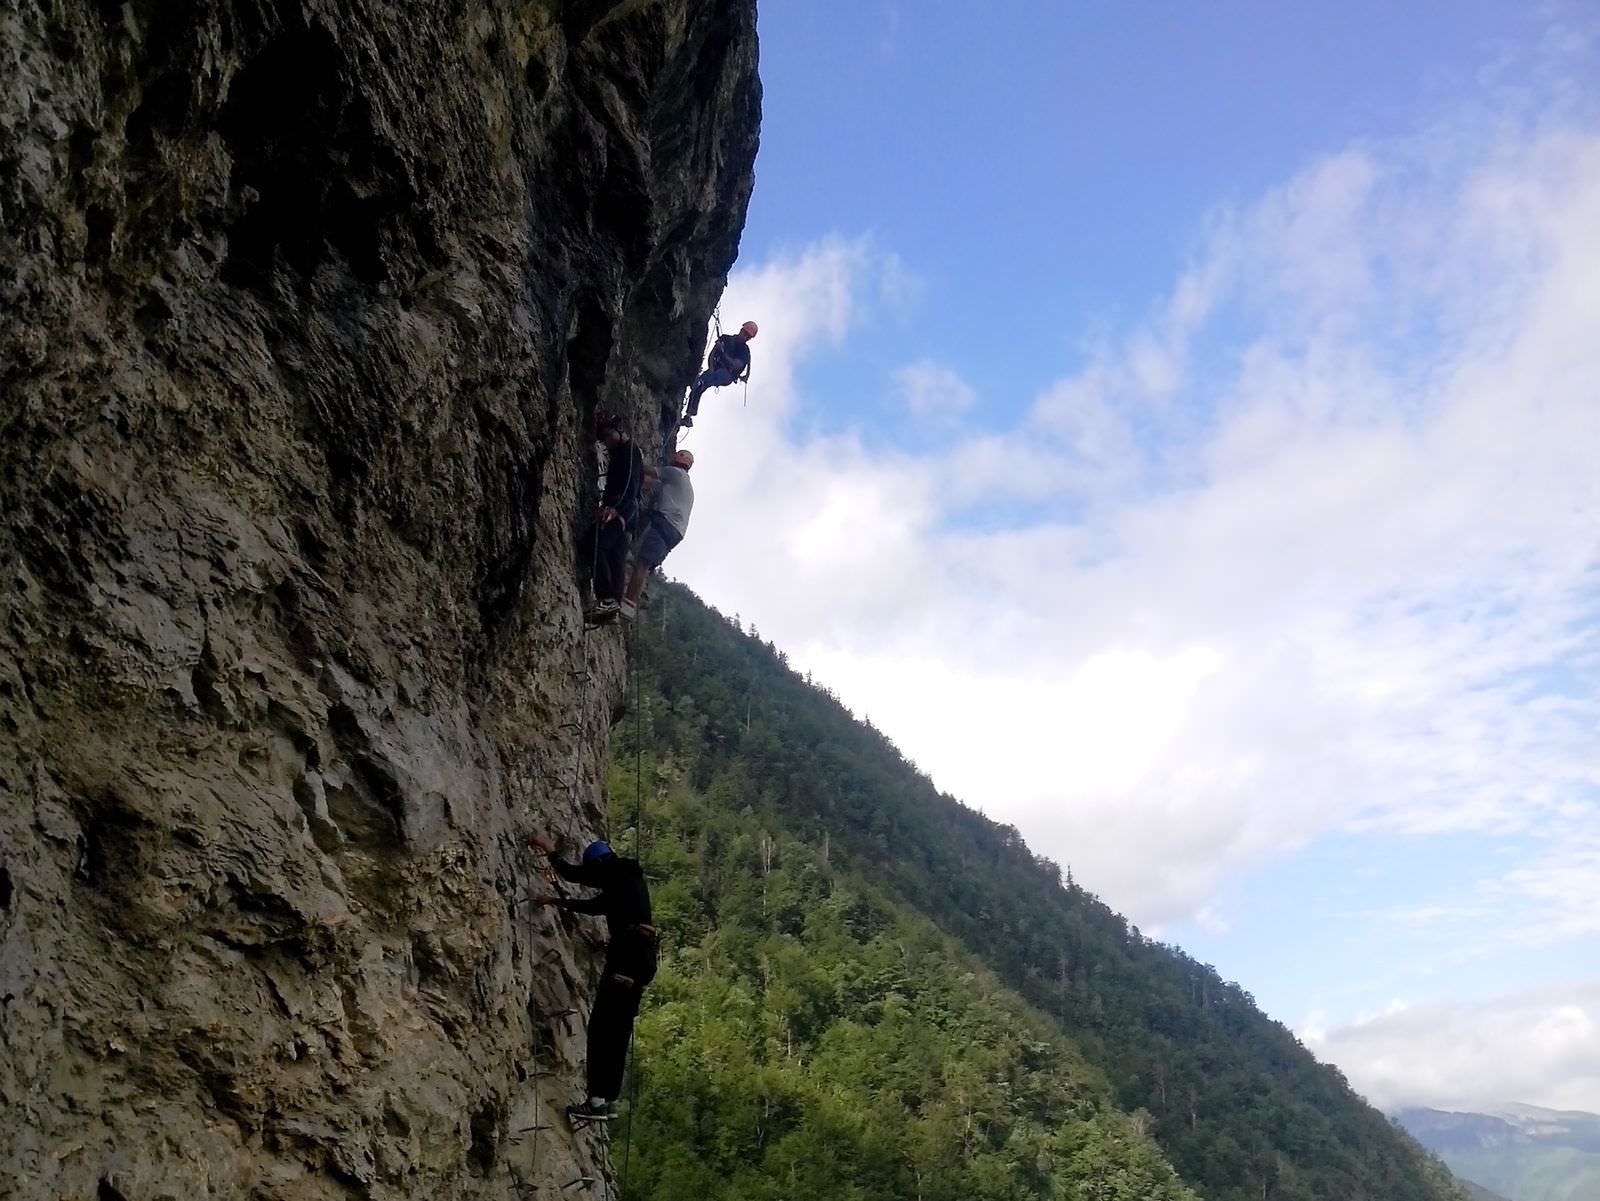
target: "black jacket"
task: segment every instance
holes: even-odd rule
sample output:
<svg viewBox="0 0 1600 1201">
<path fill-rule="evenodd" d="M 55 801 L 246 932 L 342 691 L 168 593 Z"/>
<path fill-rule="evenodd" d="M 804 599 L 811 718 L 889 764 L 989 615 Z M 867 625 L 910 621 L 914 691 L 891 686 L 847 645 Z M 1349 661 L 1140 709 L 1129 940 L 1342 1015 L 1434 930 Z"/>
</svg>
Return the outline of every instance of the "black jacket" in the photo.
<svg viewBox="0 0 1600 1201">
<path fill-rule="evenodd" d="M 720 337 L 715 341 L 709 354 L 707 363 L 709 368 L 725 367 L 729 370 L 735 382 L 749 378 L 751 359 L 748 343 L 742 336 L 735 334 L 728 334 Z"/>
<path fill-rule="evenodd" d="M 576 884 L 598 889 L 599 895 L 581 900 L 563 899 L 562 906 L 569 911 L 603 916 L 607 921 L 608 936 L 604 972 L 627 977 L 635 988 L 642 989 L 652 981 L 657 971 L 658 936 L 651 925 L 651 907 L 643 871 L 639 861 L 612 855 L 588 864 L 569 863 L 553 855 L 550 863 L 562 877 Z"/>
<path fill-rule="evenodd" d="M 643 456 L 636 443 L 631 438 L 610 448 L 600 506 L 613 508 L 619 513 L 630 528 L 635 524 L 638 513 L 644 466 Z"/>
<path fill-rule="evenodd" d="M 614 942 L 621 936 L 639 934 L 639 928 L 651 926 L 651 906 L 643 869 L 637 860 L 613 854 L 588 864 L 570 863 L 553 854 L 549 861 L 559 875 L 572 883 L 599 890 L 599 895 L 585 899 L 563 899 L 562 906 L 570 911 L 606 917 L 609 938 Z"/>
</svg>

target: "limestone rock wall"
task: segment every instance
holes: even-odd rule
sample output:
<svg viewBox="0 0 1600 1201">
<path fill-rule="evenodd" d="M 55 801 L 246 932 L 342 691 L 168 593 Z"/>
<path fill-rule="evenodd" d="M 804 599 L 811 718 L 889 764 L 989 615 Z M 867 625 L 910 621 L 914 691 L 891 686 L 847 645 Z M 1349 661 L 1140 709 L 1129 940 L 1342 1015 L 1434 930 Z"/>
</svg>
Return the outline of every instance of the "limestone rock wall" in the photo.
<svg viewBox="0 0 1600 1201">
<path fill-rule="evenodd" d="M 572 538 L 594 479 L 585 415 L 599 402 L 632 414 L 653 454 L 658 407 L 693 375 L 706 319 L 734 257 L 752 179 L 759 110 L 753 0 L 0 0 L 0 1198 L 602 1197 L 609 1191 L 602 1134 L 571 1135 L 559 1110 L 579 1094 L 583 1022 L 596 964 L 582 925 L 521 904 L 540 887 L 517 833 L 545 827 L 577 842 L 610 827 L 597 780 L 608 726 L 626 698 L 623 632 L 581 633 Z"/>
</svg>

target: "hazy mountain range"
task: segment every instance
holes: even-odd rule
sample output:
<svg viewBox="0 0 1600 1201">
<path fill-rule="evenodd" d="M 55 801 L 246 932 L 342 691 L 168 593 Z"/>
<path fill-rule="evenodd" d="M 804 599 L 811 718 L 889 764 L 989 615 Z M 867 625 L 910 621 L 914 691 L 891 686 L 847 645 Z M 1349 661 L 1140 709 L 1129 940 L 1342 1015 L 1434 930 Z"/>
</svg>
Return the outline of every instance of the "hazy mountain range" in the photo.
<svg viewBox="0 0 1600 1201">
<path fill-rule="evenodd" d="M 1423 1108 L 1405 1109 L 1395 1115 L 1400 1124 L 1427 1148 L 1440 1157 L 1458 1177 L 1475 1183 L 1511 1201 L 1600 1201 L 1600 1115 L 1579 1111 L 1560 1111 L 1519 1104 L 1504 1104 L 1483 1112 L 1450 1112 Z"/>
</svg>

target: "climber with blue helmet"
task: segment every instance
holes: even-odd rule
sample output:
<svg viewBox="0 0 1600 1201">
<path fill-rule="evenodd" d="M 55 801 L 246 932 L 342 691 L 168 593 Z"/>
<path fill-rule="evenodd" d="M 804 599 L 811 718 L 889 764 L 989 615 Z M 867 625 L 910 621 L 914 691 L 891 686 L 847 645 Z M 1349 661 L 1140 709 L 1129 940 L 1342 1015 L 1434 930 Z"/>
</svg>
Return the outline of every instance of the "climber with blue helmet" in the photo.
<svg viewBox="0 0 1600 1201">
<path fill-rule="evenodd" d="M 707 388 L 727 386 L 749 378 L 751 363 L 748 342 L 756 336 L 758 327 L 755 321 L 745 321 L 737 333 L 719 336 L 713 343 L 707 359 L 707 369 L 699 375 L 689 391 L 686 412 L 678 424 L 686 428 L 693 426 L 693 419 L 698 413 L 700 397 Z"/>
<path fill-rule="evenodd" d="M 534 905 L 556 905 L 569 912 L 605 917 L 608 939 L 603 969 L 590 1017 L 587 1038 L 587 1099 L 566 1109 L 572 1122 L 603 1121 L 612 1117 L 611 1105 L 620 1094 L 626 1058 L 643 990 L 656 974 L 658 934 L 652 922 L 650 899 L 642 867 L 637 860 L 620 856 L 604 840 L 590 843 L 576 864 L 561 858 L 550 840 L 530 834 L 526 841 L 533 850 L 548 857 L 551 868 L 563 879 L 598 891 L 598 895 L 583 900 L 558 896 L 534 898 Z"/>
</svg>

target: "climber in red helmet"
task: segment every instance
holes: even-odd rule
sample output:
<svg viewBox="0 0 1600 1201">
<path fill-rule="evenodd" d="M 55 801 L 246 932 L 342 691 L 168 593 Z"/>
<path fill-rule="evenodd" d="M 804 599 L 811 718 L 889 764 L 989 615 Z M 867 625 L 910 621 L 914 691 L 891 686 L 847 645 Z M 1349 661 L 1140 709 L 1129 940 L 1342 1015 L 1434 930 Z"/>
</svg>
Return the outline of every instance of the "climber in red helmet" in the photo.
<svg viewBox="0 0 1600 1201">
<path fill-rule="evenodd" d="M 758 332 L 757 323 L 746 320 L 737 333 L 720 336 L 713 344 L 707 358 L 707 370 L 699 375 L 689 392 L 686 414 L 678 423 L 685 428 L 693 426 L 693 419 L 697 414 L 701 395 L 707 388 L 727 386 L 734 382 L 748 379 L 750 372 L 750 354 L 748 343 Z"/>
</svg>

